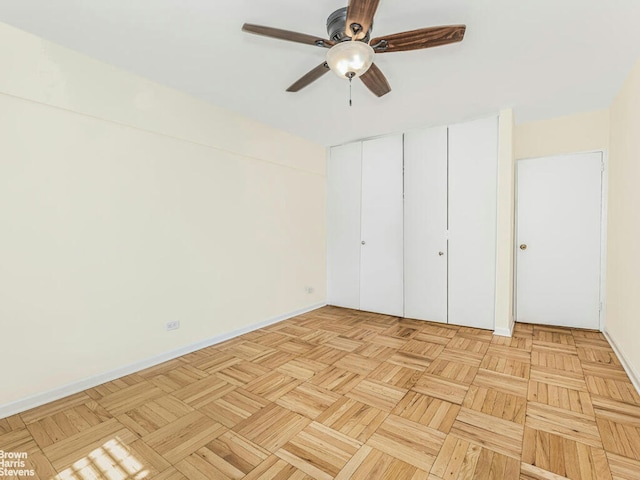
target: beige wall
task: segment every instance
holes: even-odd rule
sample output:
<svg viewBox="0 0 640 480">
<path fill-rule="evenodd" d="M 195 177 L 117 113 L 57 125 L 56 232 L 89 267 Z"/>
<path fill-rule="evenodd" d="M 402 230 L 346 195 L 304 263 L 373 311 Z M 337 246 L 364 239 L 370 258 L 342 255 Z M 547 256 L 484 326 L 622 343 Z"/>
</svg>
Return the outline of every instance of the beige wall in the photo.
<svg viewBox="0 0 640 480">
<path fill-rule="evenodd" d="M 611 338 L 628 361 L 628 366 L 633 370 L 636 380 L 640 380 L 640 253 L 639 247 L 640 241 L 640 59 L 634 67 L 611 106 L 611 129 L 609 163 L 609 185 L 608 224 L 606 329 Z"/>
<path fill-rule="evenodd" d="M 0 410 L 25 398 L 132 364 L 179 348 L 324 302 L 325 294 L 325 148 L 152 83 L 0 23 L 0 224 L 0 360 L 3 366 Z M 166 333 L 165 322 L 179 320 L 181 329 Z"/>
<path fill-rule="evenodd" d="M 607 149 L 609 144 L 609 109 L 571 115 L 540 121 L 516 125 L 514 138 L 515 158 L 520 159 L 541 157 L 554 155 L 601 150 Z"/>
</svg>

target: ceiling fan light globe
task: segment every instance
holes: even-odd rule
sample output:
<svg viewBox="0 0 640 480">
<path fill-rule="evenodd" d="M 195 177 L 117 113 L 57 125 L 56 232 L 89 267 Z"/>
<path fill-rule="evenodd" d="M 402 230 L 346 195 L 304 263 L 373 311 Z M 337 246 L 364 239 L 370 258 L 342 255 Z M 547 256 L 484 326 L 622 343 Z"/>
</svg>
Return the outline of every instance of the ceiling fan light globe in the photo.
<svg viewBox="0 0 640 480">
<path fill-rule="evenodd" d="M 335 45 L 327 52 L 326 61 L 332 71 L 338 76 L 342 78 L 351 78 L 358 77 L 365 73 L 373 63 L 375 52 L 368 44 L 360 41 L 345 41 Z"/>
</svg>

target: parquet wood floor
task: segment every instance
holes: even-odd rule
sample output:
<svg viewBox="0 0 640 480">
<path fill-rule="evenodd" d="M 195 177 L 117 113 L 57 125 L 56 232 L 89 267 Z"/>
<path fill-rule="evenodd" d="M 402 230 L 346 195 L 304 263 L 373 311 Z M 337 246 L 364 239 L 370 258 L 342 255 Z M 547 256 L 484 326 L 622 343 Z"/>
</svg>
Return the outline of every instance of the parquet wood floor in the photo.
<svg viewBox="0 0 640 480">
<path fill-rule="evenodd" d="M 55 480 L 113 479 L 202 480 L 369 479 L 412 480 L 555 479 L 640 480 L 640 398 L 602 333 L 519 323 L 512 338 L 498 337 L 487 331 L 411 320 L 332 307 L 326 307 L 250 333 L 0 421 L 0 451 L 28 453 L 24 468 L 36 470 L 36 478 Z"/>
</svg>

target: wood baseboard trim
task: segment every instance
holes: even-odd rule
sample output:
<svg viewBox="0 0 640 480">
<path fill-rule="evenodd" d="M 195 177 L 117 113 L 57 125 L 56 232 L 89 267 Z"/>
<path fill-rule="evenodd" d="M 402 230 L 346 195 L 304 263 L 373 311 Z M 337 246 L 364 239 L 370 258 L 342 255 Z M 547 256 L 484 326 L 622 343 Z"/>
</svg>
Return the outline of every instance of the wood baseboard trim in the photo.
<svg viewBox="0 0 640 480">
<path fill-rule="evenodd" d="M 639 395 L 640 393 L 640 374 L 638 373 L 627 359 L 627 357 L 622 349 L 618 345 L 608 332 L 604 329 L 603 333 L 617 356 L 620 360 L 624 369 L 629 377 Z"/>
<path fill-rule="evenodd" d="M 508 337 L 512 337 L 515 325 L 515 318 L 511 317 L 510 324 L 508 328 L 498 328 L 494 330 L 494 335 Z"/>
<path fill-rule="evenodd" d="M 132 374 L 145 369 L 201 349 L 208 347 L 239 336 L 325 306 L 324 302 L 281 315 L 226 333 L 169 351 L 156 356 L 103 373 L 75 382 L 70 383 L 51 390 L 40 393 L 0 406 L 0 419 L 5 418 L 88 389 L 124 376 Z"/>
</svg>

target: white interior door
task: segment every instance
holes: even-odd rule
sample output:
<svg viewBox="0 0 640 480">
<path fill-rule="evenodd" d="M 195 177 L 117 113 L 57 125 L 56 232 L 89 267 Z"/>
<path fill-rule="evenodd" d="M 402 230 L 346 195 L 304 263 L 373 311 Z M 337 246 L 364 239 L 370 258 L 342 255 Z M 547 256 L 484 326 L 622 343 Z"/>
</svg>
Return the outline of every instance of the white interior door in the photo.
<svg viewBox="0 0 640 480">
<path fill-rule="evenodd" d="M 404 276 L 405 317 L 447 323 L 447 150 L 447 127 L 437 127 L 405 134 L 404 139 Z"/>
<path fill-rule="evenodd" d="M 327 301 L 331 305 L 360 309 L 360 253 L 361 181 L 362 142 L 348 144 L 331 148 L 327 166 Z"/>
<path fill-rule="evenodd" d="M 360 295 L 360 309 L 399 316 L 403 316 L 403 150 L 402 134 L 365 141 L 362 145 L 362 187 L 361 232 Z"/>
<path fill-rule="evenodd" d="M 494 329 L 495 294 L 496 228 L 496 188 L 498 132 L 497 118 L 493 117 L 449 127 L 449 277 L 448 309 L 449 323 L 488 329 Z"/>
<path fill-rule="evenodd" d="M 522 160 L 517 164 L 517 321 L 524 322 L 594 329 L 599 329 L 600 292 L 602 158 L 600 152 Z"/>
</svg>

